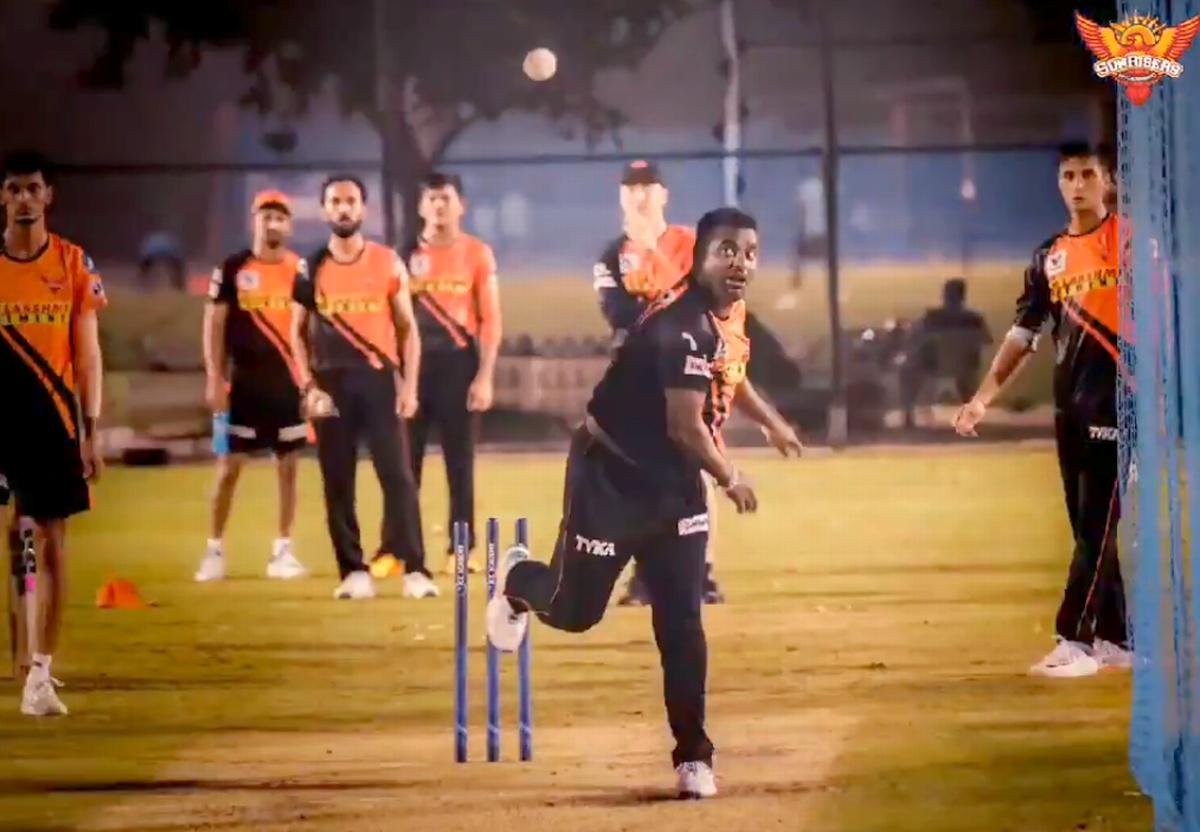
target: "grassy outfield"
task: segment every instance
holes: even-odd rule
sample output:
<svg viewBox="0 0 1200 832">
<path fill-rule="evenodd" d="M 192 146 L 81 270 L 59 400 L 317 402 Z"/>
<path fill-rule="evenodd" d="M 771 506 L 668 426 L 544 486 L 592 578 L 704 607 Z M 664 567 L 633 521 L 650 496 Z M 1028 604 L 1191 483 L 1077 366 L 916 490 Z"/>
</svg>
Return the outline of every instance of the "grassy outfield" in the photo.
<svg viewBox="0 0 1200 832">
<path fill-rule="evenodd" d="M 298 549 L 318 575 L 286 585 L 260 579 L 274 526 L 274 488 L 269 466 L 247 472 L 228 543 L 233 579 L 216 586 L 190 582 L 204 537 L 208 469 L 112 470 L 99 489 L 97 510 L 74 526 L 72 592 L 66 641 L 56 667 L 72 716 L 38 723 L 18 717 L 11 686 L 0 716 L 0 828 L 12 830 L 470 830 L 769 829 L 829 832 L 1137 830 L 1150 826 L 1149 806 L 1135 791 L 1125 763 L 1129 677 L 1115 673 L 1074 681 L 1035 680 L 1024 671 L 1050 644 L 1050 624 L 1066 570 L 1068 541 L 1052 453 L 1008 447 L 988 450 L 866 451 L 787 462 L 763 456 L 744 460 L 760 485 L 761 514 L 719 517 L 720 570 L 731 603 L 705 611 L 710 649 L 710 731 L 719 747 L 720 798 L 695 805 L 670 801 L 669 737 L 661 707 L 659 672 L 646 609 L 612 609 L 603 624 L 581 637 L 534 629 L 535 762 L 456 766 L 452 761 L 452 600 L 405 601 L 393 579 L 374 603 L 335 602 L 315 465 L 304 465 Z M 548 456 L 491 456 L 479 463 L 481 514 L 530 517 L 535 551 L 546 553 L 558 514 L 562 460 Z M 98 612 L 92 602 L 99 582 L 110 574 L 132 578 L 158 606 L 139 612 Z M 482 580 L 475 582 L 472 755 L 483 752 Z M 424 502 L 431 561 L 440 567 L 445 504 L 440 467 L 434 464 Z M 369 465 L 361 468 L 360 511 L 368 547 L 375 545 L 380 503 Z M 515 757 L 515 673 L 505 663 L 504 755 Z"/>
</svg>

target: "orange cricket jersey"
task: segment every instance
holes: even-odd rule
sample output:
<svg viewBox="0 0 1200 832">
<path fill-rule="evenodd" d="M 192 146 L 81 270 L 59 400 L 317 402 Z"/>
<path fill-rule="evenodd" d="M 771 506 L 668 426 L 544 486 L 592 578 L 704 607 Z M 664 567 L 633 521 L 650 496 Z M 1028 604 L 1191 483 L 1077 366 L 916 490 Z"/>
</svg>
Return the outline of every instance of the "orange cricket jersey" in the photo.
<svg viewBox="0 0 1200 832">
<path fill-rule="evenodd" d="M 107 304 L 102 281 L 91 260 L 80 247 L 51 233 L 46 244 L 33 258 L 25 260 L 14 258 L 0 250 L 0 349 L 9 353 L 6 366 L 20 367 L 37 379 L 36 389 L 42 390 L 62 419 L 70 437 L 77 437 L 77 408 L 73 337 L 73 326 L 79 315 L 100 309 Z"/>
<path fill-rule="evenodd" d="M 483 346 L 495 346 L 501 339 L 501 316 L 494 253 L 486 243 L 469 234 L 460 234 L 451 245 L 434 245 L 422 239 L 406 257 L 415 312 L 424 349 L 464 348 L 477 339 Z"/>
<path fill-rule="evenodd" d="M 718 347 L 712 363 L 713 386 L 711 400 L 713 412 L 712 429 L 718 445 L 723 448 L 724 444 L 721 429 L 730 416 L 738 387 L 746 379 L 750 355 L 750 340 L 745 330 L 746 312 L 745 302 L 739 300 L 733 305 L 728 316 L 723 319 L 713 314 L 712 318 L 719 337 Z"/>
<path fill-rule="evenodd" d="M 627 292 L 631 295 L 652 300 L 673 287 L 691 270 L 696 237 L 693 230 L 684 226 L 670 225 L 659 239 L 655 250 L 642 250 L 626 239 L 619 256 L 619 265 L 622 282 Z"/>
<path fill-rule="evenodd" d="M 1058 409 L 1099 424 L 1115 426 L 1117 369 L 1121 361 L 1119 291 L 1120 267 L 1120 225 L 1116 216 L 1112 214 L 1086 234 L 1060 233 L 1043 244 L 1034 254 L 1033 262 L 1026 272 L 1024 291 L 1017 303 L 1016 328 L 1035 335 L 1048 320 L 1053 322 L 1053 335 L 1056 347 L 1055 398 Z"/>
<path fill-rule="evenodd" d="M 285 251 L 280 262 L 266 262 L 258 259 L 248 250 L 234 255 L 214 271 L 208 295 L 213 302 L 229 305 L 229 312 L 225 331 L 226 351 L 233 377 L 250 376 L 265 383 L 296 377 L 290 342 L 294 283 L 301 259 L 292 251 Z"/>
<path fill-rule="evenodd" d="M 408 290 L 408 275 L 401 260 L 390 247 L 368 241 L 357 258 L 349 262 L 337 262 L 326 247 L 302 266 L 296 280 L 293 296 L 296 301 L 315 313 L 311 321 L 310 340 L 313 366 L 318 369 L 339 369 L 365 367 L 396 369 L 399 365 L 397 337 L 391 301 L 397 293 Z"/>
</svg>

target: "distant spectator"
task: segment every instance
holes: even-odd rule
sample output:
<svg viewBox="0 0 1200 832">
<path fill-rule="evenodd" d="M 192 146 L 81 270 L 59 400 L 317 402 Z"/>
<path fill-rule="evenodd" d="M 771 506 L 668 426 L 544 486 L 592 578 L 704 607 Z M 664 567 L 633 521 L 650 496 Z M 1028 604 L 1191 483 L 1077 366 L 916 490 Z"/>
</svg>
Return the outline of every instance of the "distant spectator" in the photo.
<svg viewBox="0 0 1200 832">
<path fill-rule="evenodd" d="M 146 237 L 142 244 L 139 256 L 138 286 L 142 289 L 151 289 L 165 287 L 178 291 L 186 291 L 185 265 L 180 244 L 174 236 L 167 232 L 154 232 Z"/>
<path fill-rule="evenodd" d="M 943 289 L 943 305 L 926 311 L 911 333 L 901 381 L 906 426 L 913 424 L 913 409 L 929 381 L 952 380 L 960 404 L 969 399 L 977 383 L 983 347 L 993 342 L 983 316 L 966 306 L 966 282 L 959 277 L 945 282 Z"/>
</svg>

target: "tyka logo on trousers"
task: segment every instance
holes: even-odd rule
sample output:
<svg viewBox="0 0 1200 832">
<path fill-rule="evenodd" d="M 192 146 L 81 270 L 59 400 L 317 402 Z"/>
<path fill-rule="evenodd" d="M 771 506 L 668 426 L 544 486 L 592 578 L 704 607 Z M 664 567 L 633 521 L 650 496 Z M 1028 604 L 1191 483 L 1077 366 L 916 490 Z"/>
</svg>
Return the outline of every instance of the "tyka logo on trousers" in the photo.
<svg viewBox="0 0 1200 832">
<path fill-rule="evenodd" d="M 613 542 L 589 539 L 580 535 L 576 535 L 576 547 L 577 551 L 585 552 L 588 554 L 599 557 L 615 557 L 615 545 Z"/>
</svg>

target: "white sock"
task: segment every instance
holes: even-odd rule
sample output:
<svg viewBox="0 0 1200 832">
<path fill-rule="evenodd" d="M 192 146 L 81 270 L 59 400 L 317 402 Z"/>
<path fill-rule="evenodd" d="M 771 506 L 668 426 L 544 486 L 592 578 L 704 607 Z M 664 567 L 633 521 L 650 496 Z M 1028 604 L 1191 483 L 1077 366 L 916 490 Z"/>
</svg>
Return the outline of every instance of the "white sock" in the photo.
<svg viewBox="0 0 1200 832">
<path fill-rule="evenodd" d="M 207 554 L 219 557 L 223 556 L 223 541 L 219 538 L 209 538 L 207 541 Z"/>
<path fill-rule="evenodd" d="M 280 537 L 275 539 L 273 546 L 273 550 L 272 558 L 277 559 L 288 550 L 291 548 L 291 539 L 288 537 Z"/>
<path fill-rule="evenodd" d="M 28 678 L 38 681 L 44 680 L 50 678 L 51 655 L 47 654 L 33 653 L 31 667 Z"/>
</svg>

